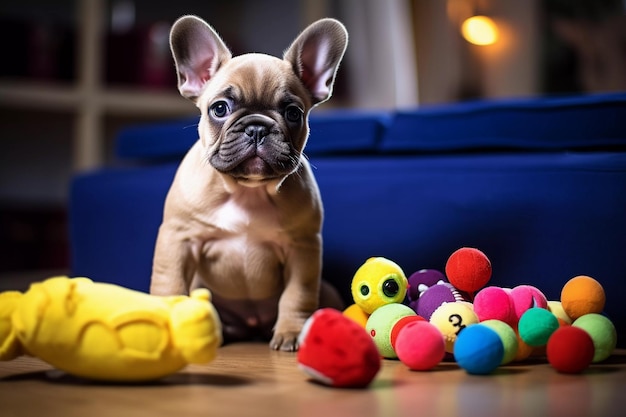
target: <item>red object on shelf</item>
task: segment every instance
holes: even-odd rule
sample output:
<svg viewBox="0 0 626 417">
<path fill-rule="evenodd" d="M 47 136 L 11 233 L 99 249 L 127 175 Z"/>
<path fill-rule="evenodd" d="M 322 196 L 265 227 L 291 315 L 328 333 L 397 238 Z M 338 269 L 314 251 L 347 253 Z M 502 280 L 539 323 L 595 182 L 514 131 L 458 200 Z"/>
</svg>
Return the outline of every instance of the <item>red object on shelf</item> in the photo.
<svg viewBox="0 0 626 417">
<path fill-rule="evenodd" d="M 106 54 L 106 83 L 110 85 L 127 85 L 171 90 L 175 92 L 176 84 L 176 78 L 175 69 L 169 47 L 169 34 L 170 24 L 163 22 L 156 22 L 146 26 L 137 26 L 127 31 L 120 33 L 109 33 L 107 37 Z"/>
</svg>

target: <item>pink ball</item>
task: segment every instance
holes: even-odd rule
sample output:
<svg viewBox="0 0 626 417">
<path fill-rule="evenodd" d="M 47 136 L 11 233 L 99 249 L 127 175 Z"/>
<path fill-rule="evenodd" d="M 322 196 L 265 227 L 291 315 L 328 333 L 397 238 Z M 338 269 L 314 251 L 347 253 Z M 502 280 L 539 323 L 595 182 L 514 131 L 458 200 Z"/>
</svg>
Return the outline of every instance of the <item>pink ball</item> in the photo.
<svg viewBox="0 0 626 417">
<path fill-rule="evenodd" d="M 520 285 L 513 288 L 510 293 L 511 299 L 512 299 L 515 313 L 515 320 L 517 323 L 524 313 L 528 310 L 535 307 L 547 309 L 548 303 L 546 296 L 536 287 L 529 285 Z"/>
<path fill-rule="evenodd" d="M 513 301 L 510 295 L 511 290 L 495 286 L 492 286 L 481 289 L 476 295 L 473 304 L 475 312 L 480 322 L 495 319 L 514 327 L 517 321 Z"/>
<path fill-rule="evenodd" d="M 401 362 L 407 366 L 412 370 L 419 371 L 426 371 L 431 369 L 437 365 L 443 360 L 445 353 L 445 343 L 442 335 L 438 328 L 426 321 L 413 321 L 408 324 L 402 329 L 398 335 L 395 346 L 397 355 Z"/>
</svg>

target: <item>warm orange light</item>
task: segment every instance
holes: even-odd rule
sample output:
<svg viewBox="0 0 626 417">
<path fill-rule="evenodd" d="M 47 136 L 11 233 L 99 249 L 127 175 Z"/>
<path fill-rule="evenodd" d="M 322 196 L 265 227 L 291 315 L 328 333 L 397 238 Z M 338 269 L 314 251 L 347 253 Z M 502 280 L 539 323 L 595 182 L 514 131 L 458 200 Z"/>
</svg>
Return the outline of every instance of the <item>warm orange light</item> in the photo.
<svg viewBox="0 0 626 417">
<path fill-rule="evenodd" d="M 473 16 L 464 21 L 461 27 L 461 32 L 463 36 L 468 42 L 478 45 L 490 45 L 495 43 L 498 39 L 499 35 L 498 28 L 494 21 L 490 18 L 485 16 Z"/>
</svg>

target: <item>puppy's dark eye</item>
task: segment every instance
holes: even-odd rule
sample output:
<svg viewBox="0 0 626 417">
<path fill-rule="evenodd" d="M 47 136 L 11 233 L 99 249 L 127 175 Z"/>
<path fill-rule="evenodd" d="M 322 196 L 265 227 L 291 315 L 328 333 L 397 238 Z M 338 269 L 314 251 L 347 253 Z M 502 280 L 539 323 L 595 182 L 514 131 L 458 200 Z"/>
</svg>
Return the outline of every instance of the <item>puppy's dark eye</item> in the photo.
<svg viewBox="0 0 626 417">
<path fill-rule="evenodd" d="M 303 113 L 301 109 L 294 105 L 291 105 L 286 108 L 285 113 L 285 119 L 289 122 L 295 123 L 300 122 L 303 115 Z"/>
<path fill-rule="evenodd" d="M 227 102 L 225 101 L 219 101 L 210 106 L 210 110 L 213 115 L 218 118 L 222 118 L 226 116 L 230 113 L 230 108 Z"/>
</svg>

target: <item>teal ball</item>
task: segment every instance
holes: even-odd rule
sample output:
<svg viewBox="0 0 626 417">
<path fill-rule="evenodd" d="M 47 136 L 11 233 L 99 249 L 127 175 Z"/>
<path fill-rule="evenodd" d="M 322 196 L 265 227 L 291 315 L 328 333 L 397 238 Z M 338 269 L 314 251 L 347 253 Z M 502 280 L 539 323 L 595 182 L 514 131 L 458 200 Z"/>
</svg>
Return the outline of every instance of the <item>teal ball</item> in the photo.
<svg viewBox="0 0 626 417">
<path fill-rule="evenodd" d="M 533 307 L 524 312 L 519 321 L 518 326 L 519 337 L 528 345 L 534 347 L 546 346 L 551 335 L 558 329 L 560 325 L 556 316 L 547 309 L 537 307 Z"/>
</svg>

